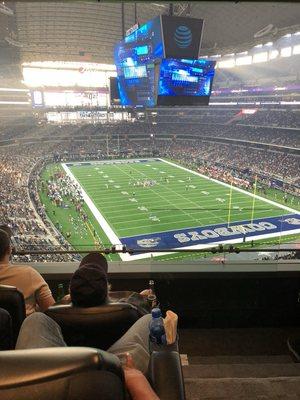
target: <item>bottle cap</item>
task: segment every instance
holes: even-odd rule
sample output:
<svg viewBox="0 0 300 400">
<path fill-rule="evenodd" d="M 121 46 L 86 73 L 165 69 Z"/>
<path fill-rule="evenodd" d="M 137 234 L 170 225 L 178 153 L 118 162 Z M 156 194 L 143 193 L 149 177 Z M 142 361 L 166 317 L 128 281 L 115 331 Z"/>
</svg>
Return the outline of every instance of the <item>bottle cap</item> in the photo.
<svg viewBox="0 0 300 400">
<path fill-rule="evenodd" d="M 152 312 L 152 317 L 155 318 L 160 318 L 162 316 L 161 311 L 159 308 L 153 308 L 151 314 Z"/>
</svg>

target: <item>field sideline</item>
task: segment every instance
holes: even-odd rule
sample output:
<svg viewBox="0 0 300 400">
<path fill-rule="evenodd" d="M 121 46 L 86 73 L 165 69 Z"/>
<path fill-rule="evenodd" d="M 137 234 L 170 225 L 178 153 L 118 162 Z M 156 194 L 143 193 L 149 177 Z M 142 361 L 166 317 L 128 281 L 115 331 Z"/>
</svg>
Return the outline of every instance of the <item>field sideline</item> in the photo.
<svg viewBox="0 0 300 400">
<path fill-rule="evenodd" d="M 234 187 L 231 194 L 230 185 L 209 178 L 172 162 L 160 159 L 145 159 L 143 160 L 123 160 L 67 163 L 62 165 L 67 174 L 80 185 L 85 202 L 99 225 L 93 227 L 104 232 L 111 244 L 125 244 L 129 247 L 149 249 L 149 254 L 121 255 L 123 261 L 149 258 L 151 248 L 204 248 L 220 243 L 238 243 L 243 241 L 267 239 L 300 233 L 299 211 L 295 209 Z M 231 201 L 230 216 L 228 214 Z"/>
</svg>

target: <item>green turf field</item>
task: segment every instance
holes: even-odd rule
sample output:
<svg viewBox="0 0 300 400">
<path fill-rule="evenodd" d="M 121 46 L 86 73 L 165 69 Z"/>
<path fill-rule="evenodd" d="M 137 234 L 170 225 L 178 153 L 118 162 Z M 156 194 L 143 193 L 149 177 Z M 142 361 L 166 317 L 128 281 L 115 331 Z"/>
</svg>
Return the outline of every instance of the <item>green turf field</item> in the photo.
<svg viewBox="0 0 300 400">
<path fill-rule="evenodd" d="M 275 203 L 271 204 L 262 199 L 256 198 L 225 185 L 195 174 L 191 171 L 179 168 L 176 164 L 155 160 L 148 160 L 144 162 L 129 162 L 125 160 L 117 162 L 102 162 L 70 163 L 63 166 L 65 170 L 72 178 L 78 182 L 88 199 L 85 206 L 89 219 L 87 224 L 82 224 L 72 207 L 67 209 L 55 208 L 55 216 L 53 213 L 53 205 L 42 192 L 40 197 L 46 206 L 48 214 L 54 223 L 59 224 L 62 233 L 73 232 L 69 242 L 76 248 L 91 248 L 96 242 L 105 246 L 120 243 L 119 239 L 128 238 L 152 234 L 156 237 L 162 233 L 181 229 L 203 227 L 221 224 L 233 225 L 237 221 L 254 221 L 265 218 L 285 216 L 294 212 L 280 208 L 280 204 Z M 171 259 L 191 257 L 187 254 L 173 254 L 159 257 L 159 259 Z M 44 171 L 42 178 L 46 178 L 54 169 L 61 168 L 61 166 L 53 166 Z M 285 238 L 268 239 L 271 244 Z M 289 207 L 296 209 L 298 205 L 295 200 Z M 148 181 L 152 181 L 152 186 L 145 186 Z M 120 257 L 115 255 L 110 258 L 116 260 Z M 177 237 L 182 240 L 179 230 Z M 92 235 L 95 230 L 96 238 Z M 258 243 L 262 241 L 257 237 Z"/>
</svg>

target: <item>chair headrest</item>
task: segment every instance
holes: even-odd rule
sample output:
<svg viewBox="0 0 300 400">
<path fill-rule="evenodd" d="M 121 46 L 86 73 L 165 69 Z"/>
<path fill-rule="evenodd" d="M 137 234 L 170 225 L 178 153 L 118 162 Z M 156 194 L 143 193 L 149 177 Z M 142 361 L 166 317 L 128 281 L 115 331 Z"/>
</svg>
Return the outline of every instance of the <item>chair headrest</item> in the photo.
<svg viewBox="0 0 300 400">
<path fill-rule="evenodd" d="M 135 306 L 128 303 L 109 303 L 94 307 L 79 307 L 75 306 L 71 303 L 66 305 L 55 305 L 50 307 L 47 311 L 51 312 L 58 314 L 76 314 L 85 315 L 104 314 L 120 312 L 137 311 L 137 309 Z"/>
<path fill-rule="evenodd" d="M 5 285 L 1 284 L 0 286 L 0 290 L 6 290 L 17 291 L 18 289 L 14 286 L 9 285 Z"/>
<path fill-rule="evenodd" d="M 0 373 L 0 389 L 18 387 L 26 385 L 45 381 L 49 381 L 91 370 L 107 370 L 119 375 L 122 380 L 123 375 L 118 358 L 112 354 L 99 350 L 86 347 L 61 347 L 59 348 L 38 349 L 24 350 L 4 351 L 0 352 L 0 364 L 5 365 L 5 369 Z"/>
</svg>

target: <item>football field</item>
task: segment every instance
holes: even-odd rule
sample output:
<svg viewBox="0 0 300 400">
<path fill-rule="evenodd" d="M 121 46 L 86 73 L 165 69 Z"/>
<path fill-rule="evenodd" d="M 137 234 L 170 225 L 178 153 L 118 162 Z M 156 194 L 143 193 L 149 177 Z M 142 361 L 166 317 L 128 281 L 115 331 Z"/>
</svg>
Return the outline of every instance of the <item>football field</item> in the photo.
<svg viewBox="0 0 300 400">
<path fill-rule="evenodd" d="M 152 249 L 160 249 L 169 252 L 175 248 L 204 248 L 223 243 L 234 243 L 271 238 L 300 233 L 300 218 L 297 210 L 209 178 L 169 161 L 161 159 L 138 159 L 134 160 L 120 160 L 64 163 L 62 166 L 71 179 L 79 185 L 85 202 L 98 225 L 92 224 L 95 230 L 105 234 L 110 243 L 116 245 L 124 244 L 129 248 L 149 250 L 147 253 L 125 254 L 120 255 L 124 261 L 150 257 Z"/>
</svg>

